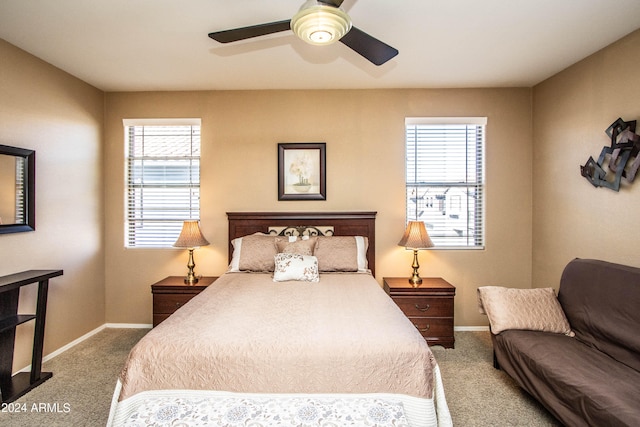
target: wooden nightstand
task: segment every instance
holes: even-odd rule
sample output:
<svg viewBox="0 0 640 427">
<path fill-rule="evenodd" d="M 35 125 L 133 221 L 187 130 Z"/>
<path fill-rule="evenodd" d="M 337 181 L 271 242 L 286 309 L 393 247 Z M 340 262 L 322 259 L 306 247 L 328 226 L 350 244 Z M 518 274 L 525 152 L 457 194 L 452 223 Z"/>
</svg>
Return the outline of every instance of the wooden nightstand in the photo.
<svg viewBox="0 0 640 427">
<path fill-rule="evenodd" d="M 423 278 L 423 282 L 418 288 L 414 287 L 409 283 L 408 278 L 383 278 L 384 289 L 416 327 L 425 338 L 429 345 L 441 345 L 447 348 L 453 348 L 455 340 L 454 335 L 454 307 L 455 287 L 441 278 Z"/>
<path fill-rule="evenodd" d="M 151 287 L 153 296 L 153 326 L 156 326 L 171 315 L 179 308 L 203 290 L 217 279 L 217 277 L 201 277 L 196 285 L 188 285 L 184 283 L 184 276 L 170 276 L 150 286 Z"/>
</svg>

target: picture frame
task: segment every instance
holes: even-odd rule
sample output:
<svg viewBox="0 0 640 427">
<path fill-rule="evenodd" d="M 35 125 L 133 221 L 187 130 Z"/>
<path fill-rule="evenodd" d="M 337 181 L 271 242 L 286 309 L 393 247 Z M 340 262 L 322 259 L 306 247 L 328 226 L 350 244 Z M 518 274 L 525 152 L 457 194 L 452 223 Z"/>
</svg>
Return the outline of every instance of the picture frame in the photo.
<svg viewBox="0 0 640 427">
<path fill-rule="evenodd" d="M 326 200 L 326 143 L 315 142 L 317 143 L 278 143 L 278 201 L 293 200 Z"/>
</svg>

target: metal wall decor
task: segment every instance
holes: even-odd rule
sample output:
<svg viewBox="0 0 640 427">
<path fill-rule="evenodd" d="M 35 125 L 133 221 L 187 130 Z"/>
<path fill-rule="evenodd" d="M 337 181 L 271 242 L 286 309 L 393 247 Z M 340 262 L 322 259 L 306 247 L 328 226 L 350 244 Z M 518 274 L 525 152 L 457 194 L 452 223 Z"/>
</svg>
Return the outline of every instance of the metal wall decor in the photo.
<svg viewBox="0 0 640 427">
<path fill-rule="evenodd" d="M 630 183 L 633 182 L 640 166 L 640 136 L 636 134 L 636 121 L 625 121 L 619 118 L 605 130 L 611 141 L 611 145 L 603 147 L 597 162 L 591 156 L 584 165 L 580 166 L 581 173 L 594 187 L 603 187 L 618 191 L 623 177 Z"/>
<path fill-rule="evenodd" d="M 305 236 L 309 237 L 316 236 L 334 236 L 334 226 L 317 226 L 295 225 L 293 226 L 270 226 L 268 229 L 268 234 L 279 236 Z"/>
</svg>

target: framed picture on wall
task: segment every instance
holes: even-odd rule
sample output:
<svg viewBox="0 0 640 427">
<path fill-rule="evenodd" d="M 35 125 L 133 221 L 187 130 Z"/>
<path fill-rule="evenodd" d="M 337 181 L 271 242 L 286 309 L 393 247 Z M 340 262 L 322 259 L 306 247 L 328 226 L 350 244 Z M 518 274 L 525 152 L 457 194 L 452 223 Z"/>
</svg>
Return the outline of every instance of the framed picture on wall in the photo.
<svg viewBox="0 0 640 427">
<path fill-rule="evenodd" d="M 278 200 L 326 200 L 326 143 L 278 143 Z"/>
</svg>

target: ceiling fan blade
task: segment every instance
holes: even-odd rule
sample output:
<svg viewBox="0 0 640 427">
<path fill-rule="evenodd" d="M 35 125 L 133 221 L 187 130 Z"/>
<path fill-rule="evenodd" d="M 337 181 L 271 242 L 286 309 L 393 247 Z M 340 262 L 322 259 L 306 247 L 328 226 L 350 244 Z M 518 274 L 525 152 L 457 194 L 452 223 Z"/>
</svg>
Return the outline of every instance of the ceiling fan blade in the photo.
<svg viewBox="0 0 640 427">
<path fill-rule="evenodd" d="M 290 29 L 290 20 L 284 20 L 282 21 L 274 22 L 238 28 L 209 33 L 208 36 L 213 39 L 221 43 L 228 43 L 275 33 L 285 31 Z"/>
<path fill-rule="evenodd" d="M 390 60 L 398 54 L 398 50 L 375 38 L 353 26 L 350 31 L 339 40 L 344 44 L 374 64 L 379 66 Z"/>
<path fill-rule="evenodd" d="M 344 0 L 316 0 L 320 3 L 326 4 L 327 5 L 336 7 L 340 7 Z"/>
</svg>

